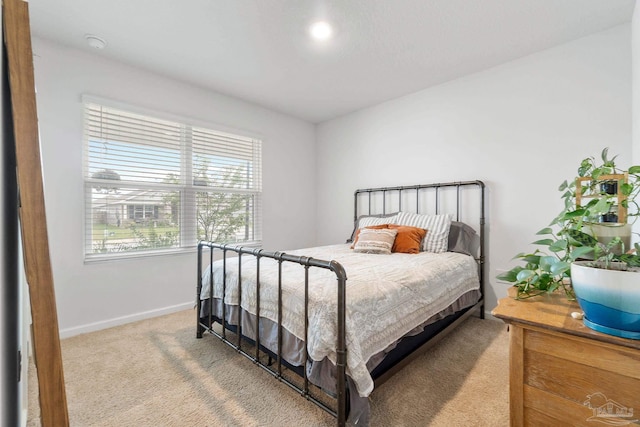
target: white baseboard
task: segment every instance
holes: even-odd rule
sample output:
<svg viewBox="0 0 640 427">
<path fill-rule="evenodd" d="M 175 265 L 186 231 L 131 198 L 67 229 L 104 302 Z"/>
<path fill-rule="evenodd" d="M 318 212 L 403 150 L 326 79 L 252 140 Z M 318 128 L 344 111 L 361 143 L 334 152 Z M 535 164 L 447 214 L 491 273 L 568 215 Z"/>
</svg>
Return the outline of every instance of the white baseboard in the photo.
<svg viewBox="0 0 640 427">
<path fill-rule="evenodd" d="M 28 410 L 27 409 L 23 409 L 22 412 L 22 417 L 20 422 L 21 426 L 22 427 L 26 427 L 27 425 Z"/>
<path fill-rule="evenodd" d="M 134 314 L 98 322 L 88 324 L 76 327 L 61 329 L 59 332 L 61 339 L 67 338 L 85 333 L 97 331 L 133 322 L 176 312 L 189 309 L 194 307 L 194 302 L 189 302 L 163 308 Z"/>
</svg>

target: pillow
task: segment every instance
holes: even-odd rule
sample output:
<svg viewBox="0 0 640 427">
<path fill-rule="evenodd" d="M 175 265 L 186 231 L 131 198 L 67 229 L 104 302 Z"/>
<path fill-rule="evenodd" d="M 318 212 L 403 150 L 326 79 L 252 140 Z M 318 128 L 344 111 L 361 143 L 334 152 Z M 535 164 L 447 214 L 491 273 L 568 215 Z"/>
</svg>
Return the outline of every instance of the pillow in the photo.
<svg viewBox="0 0 640 427">
<path fill-rule="evenodd" d="M 357 241 L 354 246 L 354 252 L 374 254 L 390 254 L 398 231 L 394 229 L 374 229 L 362 228 Z"/>
<path fill-rule="evenodd" d="M 424 215 L 406 212 L 399 212 L 394 221 L 394 224 L 401 225 L 411 226 L 429 230 L 422 242 L 421 249 L 423 251 L 438 253 L 446 252 L 448 245 L 448 238 L 451 221 L 451 216 L 442 214 L 438 215 Z"/>
<path fill-rule="evenodd" d="M 355 242 L 356 234 L 358 229 L 373 225 L 388 224 L 392 222 L 397 214 L 397 213 L 386 214 L 372 215 L 362 215 L 358 217 L 354 224 L 354 228 L 350 237 L 346 243 Z"/>
<path fill-rule="evenodd" d="M 393 248 L 391 248 L 391 252 L 399 252 L 405 254 L 417 254 L 420 250 L 420 245 L 427 231 L 426 229 L 415 227 L 411 227 L 407 225 L 401 225 L 389 224 L 389 229 L 394 230 L 398 230 L 398 234 L 396 236 L 396 240 L 393 244 Z"/>
<path fill-rule="evenodd" d="M 475 230 L 467 224 L 461 222 L 453 221 L 451 223 L 448 240 L 448 251 L 460 253 L 472 256 L 477 252 L 477 247 L 479 243 L 479 239 Z"/>
<path fill-rule="evenodd" d="M 362 229 L 385 229 L 389 227 L 389 224 L 381 224 L 379 225 L 375 225 L 367 226 L 363 228 L 356 230 L 354 239 L 352 244 L 350 248 L 353 249 L 355 245 L 358 240 L 359 235 Z"/>
</svg>

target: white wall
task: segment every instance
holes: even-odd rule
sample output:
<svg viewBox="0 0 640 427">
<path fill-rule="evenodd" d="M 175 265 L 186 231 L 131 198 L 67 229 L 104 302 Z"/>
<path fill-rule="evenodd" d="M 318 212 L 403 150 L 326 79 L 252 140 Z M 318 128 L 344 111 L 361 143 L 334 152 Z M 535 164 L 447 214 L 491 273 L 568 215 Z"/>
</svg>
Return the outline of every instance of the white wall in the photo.
<svg viewBox="0 0 640 427">
<path fill-rule="evenodd" d="M 195 299 L 196 253 L 84 264 L 83 256 L 83 194 L 82 167 L 83 117 L 81 95 L 85 93 L 137 106 L 263 136 L 264 248 L 272 250 L 315 245 L 315 127 L 311 124 L 246 102 L 172 80 L 91 54 L 57 45 L 34 37 L 35 69 L 49 239 L 61 333 L 62 337 L 176 309 L 192 306 Z"/>
<path fill-rule="evenodd" d="M 632 28 L 631 44 L 632 42 L 632 86 L 633 90 L 632 101 L 632 137 L 633 165 L 640 165 L 640 7 L 636 3 L 631 24 Z M 640 233 L 640 223 L 636 222 L 634 229 L 637 233 Z"/>
<path fill-rule="evenodd" d="M 505 293 L 506 285 L 495 282 L 496 271 L 512 267 L 511 256 L 528 248 L 536 230 L 545 227 L 561 206 L 557 187 L 561 181 L 574 175 L 579 160 L 608 146 L 626 162 L 631 162 L 631 25 L 623 26 L 324 123 L 316 126 L 242 101 L 35 38 L 34 43 L 36 79 L 50 245 L 62 336 L 67 336 L 190 305 L 194 299 L 195 255 L 190 254 L 85 264 L 83 260 L 82 110 L 80 95 L 86 93 L 264 136 L 264 245 L 269 250 L 341 242 L 351 232 L 352 194 L 356 188 L 453 180 L 482 179 L 488 184 L 488 308 Z M 290 182 L 284 191 L 278 191 L 281 182 Z"/>
<path fill-rule="evenodd" d="M 633 15 L 631 24 L 632 30 L 631 40 L 632 48 L 632 140 L 633 165 L 640 165 L 640 7 L 636 4 Z M 632 242 L 640 242 L 640 221 L 635 221 L 633 228 L 634 233 Z"/>
<path fill-rule="evenodd" d="M 574 177 L 581 159 L 598 154 L 607 145 L 612 153 L 619 153 L 621 167 L 630 162 L 631 148 L 631 69 L 630 24 L 591 36 L 351 114 L 319 125 L 317 135 L 318 205 L 318 244 L 342 241 L 349 235 L 352 225 L 352 195 L 355 188 L 480 179 L 488 185 L 487 221 L 488 241 L 487 306 L 492 310 L 498 298 L 505 296 L 507 285 L 496 282 L 497 269 L 510 269 L 514 264 L 510 260 L 516 253 L 533 248 L 527 245 L 536 239 L 535 232 L 548 225 L 562 206 L 557 189 L 562 180 Z"/>
</svg>

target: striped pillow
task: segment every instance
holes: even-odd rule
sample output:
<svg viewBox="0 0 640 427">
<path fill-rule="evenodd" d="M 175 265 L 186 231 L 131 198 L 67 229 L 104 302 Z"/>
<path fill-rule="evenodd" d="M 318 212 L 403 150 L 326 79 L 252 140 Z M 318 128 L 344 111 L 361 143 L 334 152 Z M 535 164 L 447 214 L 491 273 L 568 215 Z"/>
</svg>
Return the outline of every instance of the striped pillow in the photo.
<svg viewBox="0 0 640 427">
<path fill-rule="evenodd" d="M 360 231 L 357 241 L 354 246 L 354 252 L 377 254 L 390 254 L 398 231 L 394 229 L 376 229 L 362 228 Z"/>
<path fill-rule="evenodd" d="M 390 214 L 366 215 L 361 215 L 356 221 L 351 236 L 347 241 L 347 243 L 355 243 L 356 237 L 357 237 L 356 233 L 358 229 L 370 226 L 376 225 L 389 224 L 393 222 L 396 218 L 397 212 Z"/>
<path fill-rule="evenodd" d="M 371 229 L 384 229 L 389 228 L 389 224 L 382 224 L 378 225 L 371 225 L 364 228 Z M 355 237 L 350 247 L 352 249 L 353 249 L 358 240 L 359 235 L 362 229 L 358 229 L 355 233 Z"/>
<path fill-rule="evenodd" d="M 448 236 L 452 218 L 448 215 L 425 215 L 406 212 L 399 212 L 394 222 L 396 224 L 421 228 L 427 230 L 426 237 L 422 240 L 421 249 L 422 251 L 438 253 L 446 252 L 448 245 Z"/>
</svg>

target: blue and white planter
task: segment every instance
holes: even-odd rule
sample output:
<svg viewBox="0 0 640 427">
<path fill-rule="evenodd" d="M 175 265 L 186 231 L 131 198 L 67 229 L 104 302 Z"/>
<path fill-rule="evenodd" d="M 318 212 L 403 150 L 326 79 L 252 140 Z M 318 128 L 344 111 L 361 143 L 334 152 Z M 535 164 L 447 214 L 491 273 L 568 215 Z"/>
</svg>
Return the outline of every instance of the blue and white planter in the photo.
<svg viewBox="0 0 640 427">
<path fill-rule="evenodd" d="M 640 272 L 619 271 L 588 267 L 588 261 L 573 262 L 571 268 L 571 281 L 578 302 L 584 313 L 584 323 L 587 327 L 606 334 L 633 339 L 640 339 Z"/>
</svg>

